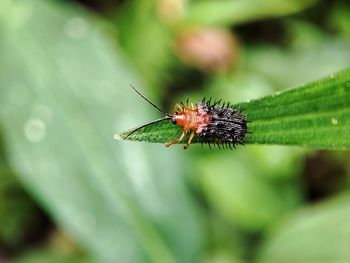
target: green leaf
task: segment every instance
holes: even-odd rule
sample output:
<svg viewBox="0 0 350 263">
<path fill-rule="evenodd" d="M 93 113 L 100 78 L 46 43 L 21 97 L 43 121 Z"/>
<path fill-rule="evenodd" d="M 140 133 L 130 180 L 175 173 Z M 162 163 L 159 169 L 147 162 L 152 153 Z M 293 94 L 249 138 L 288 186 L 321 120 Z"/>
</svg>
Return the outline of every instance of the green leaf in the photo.
<svg viewBox="0 0 350 263">
<path fill-rule="evenodd" d="M 334 199 L 305 209 L 300 211 L 293 216 L 286 220 L 271 234 L 262 250 L 259 258 L 256 262 L 263 263 L 292 263 L 296 262 L 305 263 L 318 262 L 337 263 L 350 261 L 350 251 L 347 246 L 350 242 L 350 195 L 347 193 Z"/>
<path fill-rule="evenodd" d="M 214 25 L 224 25 L 239 24 L 251 21 L 286 15 L 300 11 L 315 4 L 315 0 L 300 1 L 290 0 L 264 0 L 260 1 L 252 0 L 243 0 L 235 1 L 229 0 L 211 1 L 205 0 L 203 1 L 197 1 L 190 5 L 186 15 L 185 21 L 192 23 Z"/>
<path fill-rule="evenodd" d="M 204 159 L 196 159 L 198 172 L 197 179 L 200 183 L 211 206 L 219 212 L 230 222 L 234 225 L 250 231 L 262 231 L 273 224 L 289 211 L 295 208 L 300 203 L 300 199 L 297 186 L 292 180 L 287 180 L 285 184 L 280 183 L 287 177 L 292 177 L 295 172 L 301 165 L 301 160 L 291 156 L 302 153 L 299 148 L 275 147 L 246 147 L 240 151 L 235 151 L 228 155 L 224 152 L 218 152 L 208 156 Z M 276 182 L 269 178 L 274 173 L 278 174 L 279 180 L 278 187 L 276 187 Z"/>
<path fill-rule="evenodd" d="M 171 62 L 171 37 L 170 32 L 160 20 L 156 12 L 155 1 L 138 1 L 133 0 L 126 2 L 118 13 L 117 20 L 118 40 L 126 54 L 130 57 L 132 62 L 147 82 L 152 87 L 159 87 L 160 83 L 164 83 L 167 76 L 166 72 Z M 144 47 L 148 47 L 146 53 Z"/>
<path fill-rule="evenodd" d="M 270 144 L 295 145 L 323 149 L 350 149 L 350 69 L 348 69 L 321 80 L 303 85 L 271 96 L 238 104 L 236 106 L 242 109 L 248 120 L 248 133 L 245 140 L 245 144 Z M 179 138 L 181 134 L 181 129 L 172 124 L 170 120 L 165 120 L 152 124 L 137 131 L 128 137 L 129 140 L 140 141 L 157 142 L 164 143 L 173 139 Z M 114 137 L 120 139 L 124 138 L 129 132 L 123 132 Z"/>
<path fill-rule="evenodd" d="M 6 158 L 24 186 L 59 226 L 80 244 L 82 248 L 98 262 L 193 262 L 200 248 L 202 231 L 197 213 L 186 188 L 181 166 L 177 165 L 180 155 L 172 153 L 162 160 L 158 158 L 165 149 L 158 147 L 145 149 L 140 145 L 115 144 L 112 138 L 113 131 L 131 121 L 137 122 L 136 118 L 146 118 L 151 115 L 135 104 L 130 110 L 131 100 L 135 98 L 128 88 L 130 82 L 137 84 L 138 78 L 118 50 L 113 47 L 108 39 L 101 31 L 98 22 L 84 12 L 65 3 L 33 0 L 21 1 L 0 1 L 0 97 L 0 125 L 6 151 Z"/>
</svg>

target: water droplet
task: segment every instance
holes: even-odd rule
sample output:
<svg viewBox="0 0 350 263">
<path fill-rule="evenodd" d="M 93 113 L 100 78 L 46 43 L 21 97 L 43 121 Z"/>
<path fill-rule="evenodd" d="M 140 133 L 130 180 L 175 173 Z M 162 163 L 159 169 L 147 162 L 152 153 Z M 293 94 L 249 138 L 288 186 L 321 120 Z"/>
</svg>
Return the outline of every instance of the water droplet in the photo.
<svg viewBox="0 0 350 263">
<path fill-rule="evenodd" d="M 338 124 L 338 120 L 337 119 L 333 117 L 331 120 L 331 121 L 333 125 L 337 125 Z"/>
<path fill-rule="evenodd" d="M 66 22 L 64 29 L 64 33 L 69 37 L 75 39 L 79 39 L 83 37 L 87 34 L 89 30 L 89 26 L 87 21 L 84 18 L 80 17 L 73 17 Z"/>
<path fill-rule="evenodd" d="M 27 121 L 24 126 L 24 133 L 26 138 L 31 142 L 36 143 L 41 141 L 45 137 L 46 131 L 46 127 L 44 123 L 41 119 L 34 118 Z"/>
</svg>

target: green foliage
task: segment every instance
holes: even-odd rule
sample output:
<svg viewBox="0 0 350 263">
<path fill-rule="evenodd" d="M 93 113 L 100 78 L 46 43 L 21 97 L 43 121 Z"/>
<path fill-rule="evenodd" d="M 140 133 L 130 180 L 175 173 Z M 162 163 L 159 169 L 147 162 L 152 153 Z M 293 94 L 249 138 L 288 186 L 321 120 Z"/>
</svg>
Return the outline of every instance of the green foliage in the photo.
<svg viewBox="0 0 350 263">
<path fill-rule="evenodd" d="M 246 109 L 246 113 L 250 121 L 249 130 L 251 133 L 247 138 L 247 143 L 279 144 L 298 145 L 323 149 L 350 149 L 350 133 L 348 132 L 350 128 L 350 69 L 333 75 L 328 78 L 319 81 L 304 85 L 298 88 L 250 102 L 240 104 L 239 106 Z"/>
<path fill-rule="evenodd" d="M 190 200 L 180 175 L 182 170 L 170 161 L 177 158 L 175 152 L 160 162 L 166 166 L 161 166 L 157 156 L 164 154 L 160 148 L 146 149 L 137 147 L 113 144 L 112 133 L 118 126 L 123 127 L 133 114 L 143 119 L 149 115 L 139 107 L 134 107 L 133 113 L 129 108 L 131 96 L 125 96 L 130 81 L 137 79 L 131 69 L 125 66 L 122 56 L 109 43 L 87 14 L 81 11 L 50 2 L 30 1 L 21 2 L 1 1 L 0 10 L 7 6 L 15 12 L 5 13 L 3 17 L 0 55 L 3 67 L 0 72 L 1 85 L 0 108 L 0 120 L 10 164 L 26 188 L 64 230 L 70 233 L 94 258 L 96 262 L 114 262 L 122 258 L 127 262 L 142 262 L 146 259 L 152 262 L 192 261 L 201 241 L 200 227 L 195 208 Z M 183 224 L 179 224 L 178 217 L 182 219 Z M 185 242 L 192 243 L 190 248 Z"/>
<path fill-rule="evenodd" d="M 350 226 L 348 221 L 350 217 L 350 197 L 348 193 L 321 204 L 313 206 L 303 210 L 283 222 L 273 233 L 271 237 L 267 242 L 261 253 L 259 262 L 263 263 L 268 263 L 272 262 L 276 263 L 309 262 L 327 262 L 331 263 L 342 262 L 346 262 L 350 257 L 350 253 L 346 246 L 350 241 Z"/>
<path fill-rule="evenodd" d="M 103 0 L 51 0 L 2 0 L 0 4 L 0 137 L 0 153 L 8 167 L 0 168 L 0 261 L 29 262 L 225 262 L 249 263 L 286 262 L 350 262 L 347 248 L 349 223 L 348 217 L 350 157 L 347 151 L 315 151 L 311 149 L 349 149 L 349 71 L 343 71 L 321 81 L 311 82 L 350 67 L 349 1 L 279 0 L 204 1 L 142 0 L 123 1 Z M 195 102 L 204 96 L 223 99 L 244 108 L 249 120 L 248 146 L 229 152 L 191 146 L 191 150 L 184 152 L 179 146 L 168 149 L 161 145 L 113 141 L 113 132 L 121 131 L 156 118 L 160 114 L 139 99 L 128 85 L 133 84 L 159 105 L 168 111 L 176 101 L 188 98 Z M 167 120 L 135 133 L 130 139 L 162 142 L 180 137 L 181 129 Z M 32 241 L 24 247 L 17 246 L 20 234 L 33 229 L 31 222 L 40 225 L 35 208 L 27 197 L 23 198 L 23 189 L 52 220 L 48 233 L 35 229 Z M 205 60 L 214 53 L 214 64 L 224 56 L 230 66 L 223 71 L 214 67 L 207 71 L 196 64 L 184 65 L 193 56 Z M 1 243 L 5 242 L 16 247 L 11 255 Z M 300 83 L 309 83 L 298 88 L 275 93 Z M 267 144 L 301 145 L 306 147 L 271 146 Z M 227 57 L 219 50 L 223 47 L 231 56 Z M 216 32 L 222 32 L 228 39 L 217 37 Z"/>
<path fill-rule="evenodd" d="M 12 251 L 24 245 L 38 229 L 45 229 L 47 220 L 34 202 L 22 188 L 15 176 L 8 167 L 0 155 L 0 215 L 7 215 L 0 217 L 0 246 L 6 247 L 6 250 Z"/>
<path fill-rule="evenodd" d="M 199 160 L 199 171 L 200 177 L 198 179 L 212 206 L 230 222 L 235 225 L 239 225 L 243 229 L 256 232 L 261 231 L 273 225 L 280 217 L 299 206 L 301 201 L 300 195 L 292 179 L 286 183 L 280 183 L 277 188 L 275 184 L 267 179 L 273 172 L 277 173 L 280 178 L 293 178 L 293 171 L 290 167 L 297 169 L 301 164 L 300 160 L 297 156 L 300 152 L 287 150 L 282 147 L 270 147 L 270 154 L 282 156 L 279 160 L 270 160 L 266 154 L 267 146 L 260 149 L 247 148 L 228 154 L 223 152 L 214 156 L 209 157 L 204 160 Z M 256 163 L 264 163 L 265 167 L 258 165 L 245 165 L 249 162 Z M 261 176 L 253 176 L 258 173 Z M 287 154 L 288 158 L 282 157 Z"/>
<path fill-rule="evenodd" d="M 171 50 L 170 49 L 171 43 L 170 32 L 163 23 L 162 25 L 154 9 L 154 1 L 143 1 L 133 0 L 131 1 L 127 1 L 126 5 L 119 11 L 116 19 L 118 34 L 118 41 L 136 68 L 150 86 L 158 88 L 166 78 L 166 73 L 170 63 Z M 146 46 L 148 50 L 144 50 Z"/>
<path fill-rule="evenodd" d="M 202 24 L 217 25 L 238 24 L 250 21 L 266 18 L 285 15 L 302 10 L 314 4 L 316 0 L 299 1 L 287 0 L 276 1 L 272 0 L 268 0 L 258 1 L 254 0 L 248 1 L 233 1 L 227 0 L 211 1 L 206 0 L 202 1 L 198 1 L 192 4 L 187 13 L 187 18 L 188 22 Z"/>
<path fill-rule="evenodd" d="M 346 70 L 339 73 L 331 75 L 329 78 L 303 85 L 297 88 L 289 90 L 259 99 L 237 104 L 238 108 L 244 109 L 244 113 L 249 121 L 248 126 L 248 133 L 245 143 L 250 144 L 274 144 L 297 145 L 322 149 L 350 149 L 350 70 Z M 169 119 L 152 124 L 133 133 L 126 139 L 140 141 L 159 142 L 163 143 L 179 137 L 181 132 L 179 128 L 174 126 Z M 129 132 L 117 134 L 116 139 L 123 139 Z"/>
</svg>

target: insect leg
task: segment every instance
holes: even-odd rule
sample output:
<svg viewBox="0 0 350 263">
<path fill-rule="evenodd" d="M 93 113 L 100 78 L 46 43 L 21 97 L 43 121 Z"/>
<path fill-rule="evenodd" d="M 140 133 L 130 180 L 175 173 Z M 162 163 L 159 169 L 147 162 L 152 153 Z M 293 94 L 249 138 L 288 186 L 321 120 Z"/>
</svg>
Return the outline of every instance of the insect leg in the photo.
<svg viewBox="0 0 350 263">
<path fill-rule="evenodd" d="M 170 141 L 166 143 L 165 144 L 166 147 L 168 147 L 175 143 L 180 143 L 183 139 L 185 136 L 187 132 L 188 131 L 184 129 L 182 133 L 182 134 L 179 139 L 175 139 Z"/>
<path fill-rule="evenodd" d="M 192 131 L 189 138 L 188 142 L 184 145 L 184 149 L 187 149 L 191 143 L 192 140 L 195 134 L 195 130 L 192 130 Z"/>
</svg>

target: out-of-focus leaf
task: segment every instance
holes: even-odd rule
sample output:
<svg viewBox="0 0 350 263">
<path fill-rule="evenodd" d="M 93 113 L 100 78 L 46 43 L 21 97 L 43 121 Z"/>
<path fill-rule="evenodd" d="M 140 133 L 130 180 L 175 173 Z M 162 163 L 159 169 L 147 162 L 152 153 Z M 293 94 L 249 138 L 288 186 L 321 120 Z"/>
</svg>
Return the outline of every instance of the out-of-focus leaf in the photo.
<svg viewBox="0 0 350 263">
<path fill-rule="evenodd" d="M 298 184 L 288 179 L 294 177 L 300 169 L 301 163 L 295 156 L 300 154 L 300 150 L 284 148 L 285 147 L 271 147 L 271 150 L 267 151 L 266 147 L 244 148 L 239 152 L 235 152 L 229 155 L 224 153 L 213 155 L 204 159 L 199 165 L 197 179 L 203 188 L 206 195 L 212 206 L 216 210 L 232 223 L 250 231 L 261 231 L 272 225 L 279 218 L 289 211 L 293 209 L 301 203 L 301 194 L 298 190 Z M 280 182 L 273 182 L 271 177 L 275 172 Z M 281 178 L 286 182 L 281 184 Z M 269 156 L 280 156 L 273 158 Z M 246 165 L 251 163 L 255 165 Z"/>
<path fill-rule="evenodd" d="M 330 23 L 331 24 L 333 28 L 342 34 L 349 39 L 350 37 L 350 8 L 345 2 L 343 3 L 339 3 L 332 11 L 329 24 Z"/>
<path fill-rule="evenodd" d="M 34 247 L 23 252 L 16 256 L 14 261 L 17 263 L 42 263 L 46 262 L 55 263 L 93 263 L 94 261 L 92 260 L 77 247 L 76 244 L 60 231 L 52 230 L 50 234 L 45 241 Z"/>
<path fill-rule="evenodd" d="M 263 144 L 271 144 L 294 145 L 323 149 L 350 149 L 350 69 L 348 69 L 321 80 L 303 85 L 271 96 L 238 104 L 237 106 L 244 110 L 248 120 L 248 133 L 244 143 Z M 165 120 L 140 129 L 135 132 L 128 137 L 129 140 L 141 141 L 158 142 L 164 143 L 180 136 L 181 132 L 180 128 L 172 124 L 170 120 Z M 117 134 L 116 139 L 124 139 L 128 132 Z"/>
<path fill-rule="evenodd" d="M 205 0 L 203 1 L 198 1 L 189 6 L 189 10 L 187 11 L 186 20 L 191 23 L 217 25 L 225 25 L 238 24 L 255 20 L 286 15 L 300 11 L 314 4 L 316 0 L 299 1 L 291 0 L 238 0 L 234 1 L 230 0 L 211 1 Z"/>
<path fill-rule="evenodd" d="M 265 45 L 251 48 L 247 51 L 247 71 L 261 75 L 267 79 L 275 88 L 282 89 L 289 86 L 295 86 L 301 83 L 306 83 L 323 77 L 350 67 L 350 41 L 346 39 L 335 36 L 330 37 L 317 27 L 308 22 L 296 20 L 289 20 L 285 27 L 288 28 L 288 35 L 291 40 L 291 46 L 282 48 L 278 47 Z"/>
<path fill-rule="evenodd" d="M 350 194 L 345 195 L 315 206 L 302 210 L 293 217 L 283 223 L 272 235 L 263 249 L 258 262 L 263 263 L 291 263 L 298 262 L 303 263 L 318 262 L 337 263 L 350 261 L 350 251 L 347 246 L 350 242 Z"/>
<path fill-rule="evenodd" d="M 216 263 L 221 262 L 226 263 L 224 262 L 231 263 L 243 263 L 244 261 L 238 258 L 238 257 L 234 255 L 233 256 L 231 251 L 226 251 L 222 249 L 218 251 L 215 251 L 209 255 L 204 258 L 202 262 L 205 263 Z"/>
<path fill-rule="evenodd" d="M 147 150 L 138 145 L 115 144 L 112 138 L 113 131 L 149 116 L 143 109 L 144 105 L 130 107 L 130 99 L 135 99 L 128 87 L 129 83 L 138 83 L 137 78 L 112 46 L 107 42 L 94 22 L 83 11 L 50 1 L 13 1 L 5 0 L 0 2 L 0 31 L 2 35 L 0 42 L 0 124 L 3 132 L 6 157 L 26 188 L 52 216 L 54 220 L 76 239 L 98 262 L 148 262 L 192 262 L 200 246 L 201 233 L 195 208 L 192 204 L 184 184 L 180 166 L 176 165 L 180 157 L 159 147 L 151 147 Z"/>
<path fill-rule="evenodd" d="M 118 40 L 125 53 L 130 57 L 132 62 L 139 71 L 142 76 L 153 89 L 163 83 L 166 77 L 166 71 L 171 61 L 171 37 L 170 32 L 166 26 L 162 24 L 156 12 L 156 1 L 149 1 L 129 0 L 124 4 L 117 17 Z"/>
<path fill-rule="evenodd" d="M 32 251 L 28 254 L 16 259 L 16 263 L 36 263 L 40 262 L 61 263 L 85 263 L 92 262 L 85 258 L 80 258 L 76 256 L 72 256 L 62 255 L 62 251 L 48 250 L 34 250 L 36 251 Z"/>
<path fill-rule="evenodd" d="M 38 231 L 41 233 L 46 234 L 49 223 L 43 213 L 23 189 L 20 183 L 8 167 L 0 153 L 0 247 L 4 250 L 8 250 L 13 251 L 29 242 L 32 235 Z"/>
</svg>

